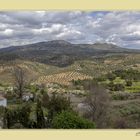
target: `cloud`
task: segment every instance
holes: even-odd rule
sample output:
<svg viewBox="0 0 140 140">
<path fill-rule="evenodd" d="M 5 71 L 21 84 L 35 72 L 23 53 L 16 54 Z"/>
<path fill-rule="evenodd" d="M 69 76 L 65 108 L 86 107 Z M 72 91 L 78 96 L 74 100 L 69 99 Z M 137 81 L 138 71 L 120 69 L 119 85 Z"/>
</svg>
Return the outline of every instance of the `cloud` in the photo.
<svg viewBox="0 0 140 140">
<path fill-rule="evenodd" d="M 132 48 L 134 47 L 139 48 L 140 42 L 140 12 L 128 11 L 118 12 L 120 11 L 99 11 L 95 12 L 89 11 L 90 12 L 80 11 L 1 11 L 0 14 L 0 47 L 5 47 L 15 45 L 19 45 L 37 42 L 42 41 L 47 41 L 57 39 L 63 39 L 69 41 L 73 43 L 88 43 L 103 42 L 112 43 L 118 45 L 122 47 L 127 47 Z"/>
</svg>

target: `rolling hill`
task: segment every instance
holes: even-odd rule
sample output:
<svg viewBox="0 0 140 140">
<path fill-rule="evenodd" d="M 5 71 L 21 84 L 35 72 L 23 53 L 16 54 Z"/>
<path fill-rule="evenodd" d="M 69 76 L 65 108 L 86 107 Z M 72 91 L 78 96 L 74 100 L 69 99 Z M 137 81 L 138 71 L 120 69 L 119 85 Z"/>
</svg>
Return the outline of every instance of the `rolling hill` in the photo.
<svg viewBox="0 0 140 140">
<path fill-rule="evenodd" d="M 105 44 L 107 43 L 102 44 L 98 43 L 94 44 L 72 44 L 63 40 L 53 40 L 55 41 L 42 42 L 21 46 L 13 46 L 6 48 L 0 49 L 0 75 L 1 83 L 8 83 L 6 84 L 12 83 L 12 79 L 11 72 L 14 66 L 19 66 L 23 68 L 27 73 L 28 77 L 32 79 L 38 83 L 44 82 L 49 83 L 54 82 L 61 84 L 68 84 L 73 79 L 84 79 L 93 77 L 97 77 L 101 75 L 117 69 L 123 69 L 132 68 L 140 70 L 140 51 L 136 50 L 129 49 L 125 49 L 112 44 Z"/>
<path fill-rule="evenodd" d="M 140 51 L 136 50 L 129 49 L 125 49 L 112 44 L 102 43 L 103 44 L 98 43 L 94 44 L 72 44 L 66 41 L 62 40 L 54 40 L 52 41 L 44 42 L 34 43 L 36 44 L 31 44 L 20 46 L 13 46 L 6 48 L 0 49 L 0 60 L 3 61 L 9 61 L 18 59 L 39 62 L 56 66 L 63 67 L 67 66 L 71 64 L 76 60 L 90 59 L 94 57 L 97 57 L 104 56 L 109 54 L 114 55 L 112 54 L 129 53 L 136 53 L 140 52 Z"/>
</svg>

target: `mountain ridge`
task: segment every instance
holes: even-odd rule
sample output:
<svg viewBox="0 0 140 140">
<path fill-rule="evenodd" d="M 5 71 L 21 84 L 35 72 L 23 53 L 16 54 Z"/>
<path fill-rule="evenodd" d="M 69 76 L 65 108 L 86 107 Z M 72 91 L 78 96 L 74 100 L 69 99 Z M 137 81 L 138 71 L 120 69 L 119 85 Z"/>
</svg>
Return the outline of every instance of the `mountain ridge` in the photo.
<svg viewBox="0 0 140 140">
<path fill-rule="evenodd" d="M 62 67 L 71 64 L 76 60 L 86 59 L 90 59 L 93 57 L 98 57 L 104 55 L 111 54 L 130 53 L 140 53 L 136 50 L 130 49 L 125 49 L 112 44 L 103 43 L 87 44 L 73 44 L 64 40 L 51 40 L 53 41 L 41 42 L 40 42 L 32 44 L 17 46 L 13 46 L 6 48 L 0 49 L 0 60 L 3 61 L 16 60 L 14 59 L 28 60 L 35 61 L 47 64 L 50 64 Z"/>
</svg>

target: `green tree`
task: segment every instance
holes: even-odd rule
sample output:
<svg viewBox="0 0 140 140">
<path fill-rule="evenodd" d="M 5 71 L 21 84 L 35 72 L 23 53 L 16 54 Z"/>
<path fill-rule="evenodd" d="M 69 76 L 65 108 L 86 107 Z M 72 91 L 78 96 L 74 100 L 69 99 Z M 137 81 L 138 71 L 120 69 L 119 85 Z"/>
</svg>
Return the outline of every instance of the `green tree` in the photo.
<svg viewBox="0 0 140 140">
<path fill-rule="evenodd" d="M 107 78 L 111 81 L 115 80 L 116 76 L 116 75 L 112 73 L 108 73 L 107 76 Z"/>
<path fill-rule="evenodd" d="M 49 109 L 48 114 L 48 127 L 51 127 L 51 123 L 54 116 L 58 114 L 56 113 L 59 113 L 65 110 L 71 110 L 70 102 L 71 101 L 66 98 L 59 95 L 55 95 L 57 94 L 55 92 L 49 101 L 48 106 L 47 104 L 48 111 Z"/>
<path fill-rule="evenodd" d="M 23 105 L 19 106 L 21 107 L 9 108 L 5 108 L 4 119 L 4 126 L 5 128 L 9 128 L 14 127 L 14 129 L 17 125 L 14 124 L 21 124 L 23 127 L 28 128 L 30 120 L 30 118 L 31 108 L 29 104 L 25 104 Z"/>
<path fill-rule="evenodd" d="M 126 80 L 126 86 L 132 86 L 132 81 L 130 80 Z"/>
<path fill-rule="evenodd" d="M 62 111 L 62 112 L 56 115 L 53 119 L 52 123 L 52 127 L 58 129 L 84 129 L 91 128 L 95 128 L 95 124 L 92 122 L 90 122 L 90 121 L 79 116 L 73 112 L 66 111 Z"/>
<path fill-rule="evenodd" d="M 28 128 L 28 127 L 30 120 L 31 107 L 30 104 L 27 103 L 23 105 L 22 106 L 19 110 L 18 114 L 19 118 L 19 120 L 24 127 Z"/>
<path fill-rule="evenodd" d="M 42 107 L 41 102 L 40 100 L 37 100 L 36 112 L 37 124 L 37 128 L 45 128 L 45 120 L 43 111 Z"/>
<path fill-rule="evenodd" d="M 17 118 L 17 111 L 15 110 L 10 109 L 6 108 L 5 107 L 4 120 L 4 128 L 9 128 L 15 124 L 18 119 Z"/>
<path fill-rule="evenodd" d="M 47 107 L 49 102 L 49 96 L 46 91 L 43 91 L 41 98 L 42 105 L 43 107 Z"/>
</svg>

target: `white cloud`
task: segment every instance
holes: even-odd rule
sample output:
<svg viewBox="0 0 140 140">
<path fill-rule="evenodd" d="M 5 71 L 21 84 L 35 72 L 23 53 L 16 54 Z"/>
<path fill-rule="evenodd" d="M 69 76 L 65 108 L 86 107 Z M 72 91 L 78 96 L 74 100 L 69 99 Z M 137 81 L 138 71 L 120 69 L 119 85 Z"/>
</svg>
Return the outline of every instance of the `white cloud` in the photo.
<svg viewBox="0 0 140 140">
<path fill-rule="evenodd" d="M 79 39 L 80 36 L 81 38 L 82 33 L 80 31 L 72 30 L 65 29 L 63 32 L 55 36 L 59 39 L 63 39 L 70 40 L 73 38 L 73 40 L 78 39 Z"/>
<path fill-rule="evenodd" d="M 13 34 L 13 30 L 11 29 L 5 29 L 7 30 L 3 31 L 3 34 L 8 36 Z"/>
<path fill-rule="evenodd" d="M 130 11 L 126 11 L 120 12 L 116 11 L 112 12 L 95 12 L 73 11 L 9 11 L 7 12 L 0 12 L 0 40 L 1 42 L 0 47 L 5 47 L 10 46 L 13 44 L 19 45 L 24 44 L 55 39 L 62 39 L 76 43 L 87 43 L 102 42 L 106 42 L 115 44 L 126 47 L 130 47 L 139 46 L 140 34 L 140 12 Z"/>
</svg>

